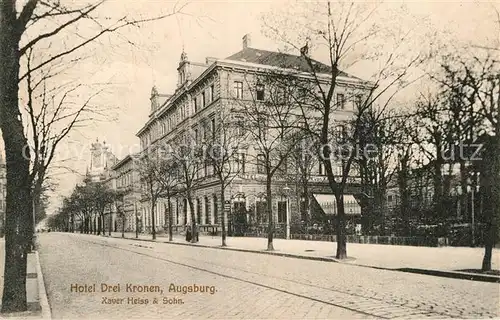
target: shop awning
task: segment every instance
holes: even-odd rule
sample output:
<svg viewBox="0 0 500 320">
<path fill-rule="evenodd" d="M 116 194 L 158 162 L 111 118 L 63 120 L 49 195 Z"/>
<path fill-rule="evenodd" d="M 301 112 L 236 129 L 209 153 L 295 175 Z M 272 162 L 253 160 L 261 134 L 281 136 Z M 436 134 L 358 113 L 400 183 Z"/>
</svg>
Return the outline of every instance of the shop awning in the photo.
<svg viewBox="0 0 500 320">
<path fill-rule="evenodd" d="M 337 205 L 335 196 L 331 194 L 312 194 L 326 215 L 337 215 Z M 343 196 L 345 212 L 346 215 L 361 215 L 361 208 L 357 201 L 353 195 L 345 194 Z"/>
</svg>

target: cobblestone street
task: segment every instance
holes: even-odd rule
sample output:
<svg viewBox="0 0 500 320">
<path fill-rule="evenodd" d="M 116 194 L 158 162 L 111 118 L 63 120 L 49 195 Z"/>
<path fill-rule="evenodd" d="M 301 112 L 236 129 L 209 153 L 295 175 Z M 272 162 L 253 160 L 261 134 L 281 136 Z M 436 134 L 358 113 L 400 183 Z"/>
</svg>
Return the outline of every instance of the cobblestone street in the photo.
<svg viewBox="0 0 500 320">
<path fill-rule="evenodd" d="M 349 265 L 240 252 L 127 240 L 85 235 L 52 233 L 40 235 L 40 258 L 53 319 L 94 318 L 136 318 L 189 319 L 194 318 L 245 319 L 284 319 L 409 318 L 462 318 L 499 317 L 499 284 L 444 278 L 374 269 Z M 138 285 L 159 286 L 164 292 L 126 292 L 127 284 Z M 120 292 L 101 292 L 101 283 L 111 285 L 120 284 Z M 174 286 L 179 290 L 191 290 L 193 285 L 204 288 L 207 292 L 168 292 Z M 79 284 L 81 290 L 91 288 L 95 284 L 96 292 L 71 292 L 71 288 Z M 148 300 L 148 304 L 132 304 L 130 298 L 140 298 L 136 302 Z M 154 298 L 158 298 L 158 304 L 153 304 Z"/>
</svg>

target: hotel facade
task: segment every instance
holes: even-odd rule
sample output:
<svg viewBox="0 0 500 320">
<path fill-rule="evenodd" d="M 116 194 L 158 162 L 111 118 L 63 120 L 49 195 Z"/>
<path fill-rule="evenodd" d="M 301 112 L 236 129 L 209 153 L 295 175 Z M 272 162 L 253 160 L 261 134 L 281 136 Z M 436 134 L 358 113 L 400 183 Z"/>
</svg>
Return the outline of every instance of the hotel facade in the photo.
<svg viewBox="0 0 500 320">
<path fill-rule="evenodd" d="M 260 72 L 269 72 L 287 67 L 295 70 L 308 72 L 304 57 L 252 48 L 249 35 L 244 35 L 242 50 L 224 59 L 207 58 L 203 63 L 190 61 L 186 53 L 182 52 L 178 68 L 178 81 L 176 90 L 170 94 L 160 94 L 155 86 L 150 93 L 151 108 L 148 120 L 138 132 L 142 152 L 147 152 L 159 145 L 171 143 L 189 131 L 202 139 L 215 130 L 221 120 L 220 115 L 231 111 L 235 103 L 263 99 L 267 88 L 250 86 Z M 258 162 L 245 160 L 252 158 L 259 159 L 258 150 L 247 148 L 242 153 L 236 165 L 240 166 L 238 173 L 226 189 L 224 206 L 220 200 L 221 186 L 210 168 L 201 169 L 197 176 L 200 180 L 193 193 L 194 215 L 201 232 L 219 232 L 223 209 L 228 213 L 226 225 L 230 234 L 241 229 L 241 225 L 245 225 L 245 233 L 252 232 L 257 233 L 264 232 L 267 221 L 266 206 L 266 178 Z M 287 223 L 294 228 L 318 219 L 331 220 L 336 212 L 335 200 L 328 185 L 322 164 L 318 159 L 308 179 L 308 194 L 304 194 L 299 184 L 276 176 L 272 182 L 272 211 L 277 236 L 284 235 Z M 337 104 L 342 104 L 333 114 L 337 123 L 349 120 L 354 114 L 356 99 L 348 99 L 354 91 L 369 91 L 366 82 L 343 73 L 338 77 L 334 96 Z M 140 197 L 131 184 L 140 182 L 137 173 L 131 173 L 132 177 L 127 186 L 131 191 L 130 212 L 134 212 L 135 218 L 130 213 L 130 219 L 135 221 L 127 224 L 127 231 L 132 231 L 140 220 L 140 231 L 147 232 L 151 231 L 151 206 L 144 194 Z M 358 172 L 354 169 L 346 187 L 345 196 L 346 214 L 354 221 L 358 221 L 361 214 L 358 195 L 360 191 Z M 191 214 L 187 199 L 179 195 L 171 200 L 174 231 L 181 231 L 191 222 Z M 167 227 L 167 208 L 166 199 L 160 199 L 155 210 L 156 231 Z M 124 166 L 133 171 L 131 158 L 127 157 L 116 164 L 113 169 L 120 171 Z M 329 70 L 328 66 L 314 60 L 320 70 Z M 340 176 L 342 167 L 336 166 L 336 174 Z M 308 210 L 303 209 L 307 196 Z M 321 75 L 328 79 L 328 71 Z"/>
</svg>

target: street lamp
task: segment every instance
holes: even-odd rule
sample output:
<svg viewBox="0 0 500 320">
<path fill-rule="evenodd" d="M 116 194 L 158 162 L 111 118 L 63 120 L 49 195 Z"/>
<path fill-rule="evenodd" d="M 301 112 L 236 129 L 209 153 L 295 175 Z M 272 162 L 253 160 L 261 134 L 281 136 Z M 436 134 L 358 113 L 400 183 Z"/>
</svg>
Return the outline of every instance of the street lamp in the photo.
<svg viewBox="0 0 500 320">
<path fill-rule="evenodd" d="M 474 181 L 469 177 L 467 180 L 468 184 L 470 184 L 471 190 L 471 235 L 472 239 L 471 241 L 473 248 L 475 245 L 475 196 L 476 188 L 478 187 L 477 184 L 478 177 L 476 175 L 476 180 Z"/>
<path fill-rule="evenodd" d="M 288 186 L 287 183 L 283 189 L 283 191 L 286 197 L 286 239 L 290 239 L 290 212 L 289 203 L 289 195 L 291 190 Z"/>
</svg>

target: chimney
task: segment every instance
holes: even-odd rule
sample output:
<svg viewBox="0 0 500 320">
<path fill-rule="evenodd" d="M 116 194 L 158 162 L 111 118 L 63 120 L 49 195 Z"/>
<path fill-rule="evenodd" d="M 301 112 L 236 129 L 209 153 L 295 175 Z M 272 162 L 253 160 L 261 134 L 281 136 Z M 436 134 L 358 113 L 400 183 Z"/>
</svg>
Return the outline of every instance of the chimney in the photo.
<svg viewBox="0 0 500 320">
<path fill-rule="evenodd" d="M 242 39 L 243 39 L 243 49 L 245 49 L 251 47 L 251 38 L 250 34 L 245 34 Z"/>
<path fill-rule="evenodd" d="M 206 65 L 211 65 L 213 63 L 218 59 L 214 57 L 206 57 Z"/>
</svg>

